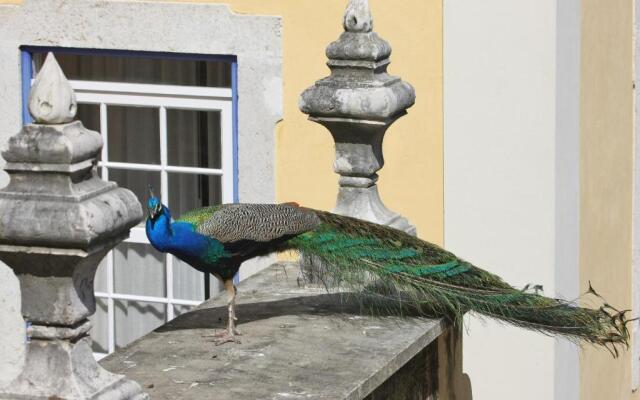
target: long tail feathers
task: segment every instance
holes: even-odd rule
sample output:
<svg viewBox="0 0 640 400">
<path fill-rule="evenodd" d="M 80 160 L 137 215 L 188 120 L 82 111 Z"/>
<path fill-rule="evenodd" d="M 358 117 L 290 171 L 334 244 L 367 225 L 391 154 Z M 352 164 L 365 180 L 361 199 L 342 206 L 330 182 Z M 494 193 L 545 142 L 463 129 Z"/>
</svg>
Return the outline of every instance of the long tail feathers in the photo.
<svg viewBox="0 0 640 400">
<path fill-rule="evenodd" d="M 577 342 L 583 341 L 603 346 L 609 349 L 614 355 L 618 354 L 617 345 L 628 345 L 627 311 L 620 311 L 606 304 L 598 309 L 580 308 L 573 302 L 545 297 L 539 294 L 539 287 L 528 287 L 522 290 L 515 289 L 496 276 L 459 259 L 447 251 L 393 229 L 350 218 L 314 210 L 323 222 L 319 228 L 290 240 L 286 246 L 300 251 L 309 260 L 318 260 L 323 277 L 341 286 L 356 290 L 368 296 L 394 302 L 418 311 L 422 315 L 444 317 L 459 325 L 465 313 L 471 311 L 518 326 L 553 335 L 560 335 Z M 598 294 L 590 287 L 589 294 Z"/>
</svg>

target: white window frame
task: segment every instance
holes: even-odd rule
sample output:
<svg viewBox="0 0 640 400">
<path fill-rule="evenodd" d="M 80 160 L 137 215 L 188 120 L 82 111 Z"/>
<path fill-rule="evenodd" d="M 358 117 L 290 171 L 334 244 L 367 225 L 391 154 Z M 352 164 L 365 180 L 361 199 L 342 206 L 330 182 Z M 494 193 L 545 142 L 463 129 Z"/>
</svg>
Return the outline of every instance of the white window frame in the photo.
<svg viewBox="0 0 640 400">
<path fill-rule="evenodd" d="M 102 169 L 102 179 L 109 181 L 109 169 L 118 169 L 160 172 L 161 182 L 160 192 L 162 202 L 170 207 L 169 200 L 168 176 L 169 172 L 218 176 L 222 176 L 222 203 L 234 203 L 233 132 L 233 94 L 231 88 L 215 88 L 167 85 L 121 83 L 71 80 L 71 85 L 75 92 L 78 103 L 99 105 L 100 109 L 100 132 L 103 138 L 102 159 L 98 164 Z M 221 169 L 199 168 L 168 165 L 167 130 L 167 109 L 214 111 L 220 112 L 221 124 L 221 150 L 222 162 Z M 112 162 L 108 159 L 108 131 L 107 106 L 139 106 L 159 108 L 160 165 Z M 167 323 L 175 317 L 173 306 L 198 306 L 200 301 L 173 298 L 173 256 L 165 254 L 166 282 L 166 297 L 157 297 L 116 293 L 114 286 L 114 258 L 112 250 L 106 257 L 107 277 L 107 292 L 95 292 L 95 297 L 107 300 L 108 335 L 108 354 L 115 352 L 115 300 L 133 301 L 166 304 Z M 144 227 L 137 226 L 131 229 L 130 237 L 124 242 L 149 244 Z M 95 357 L 99 359 L 107 355 L 102 353 L 94 353 Z"/>
</svg>

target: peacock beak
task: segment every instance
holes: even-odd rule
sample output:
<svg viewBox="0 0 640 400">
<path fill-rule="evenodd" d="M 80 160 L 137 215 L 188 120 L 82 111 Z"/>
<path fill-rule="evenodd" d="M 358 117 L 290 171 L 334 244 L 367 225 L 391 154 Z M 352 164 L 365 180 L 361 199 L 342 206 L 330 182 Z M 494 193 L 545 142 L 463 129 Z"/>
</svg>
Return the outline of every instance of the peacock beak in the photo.
<svg viewBox="0 0 640 400">
<path fill-rule="evenodd" d="M 162 213 L 162 204 L 158 203 L 157 206 L 148 209 L 150 218 L 153 220 Z"/>
</svg>

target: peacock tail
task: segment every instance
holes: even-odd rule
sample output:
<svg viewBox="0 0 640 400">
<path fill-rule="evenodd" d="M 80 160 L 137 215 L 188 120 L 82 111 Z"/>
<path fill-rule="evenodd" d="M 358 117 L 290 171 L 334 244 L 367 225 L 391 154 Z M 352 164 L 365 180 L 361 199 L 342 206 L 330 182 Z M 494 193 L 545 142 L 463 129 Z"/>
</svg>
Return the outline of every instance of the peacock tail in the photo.
<svg viewBox="0 0 640 400">
<path fill-rule="evenodd" d="M 443 317 L 455 324 L 461 324 L 464 314 L 470 311 L 518 326 L 553 335 L 561 335 L 577 342 L 583 341 L 605 346 L 617 356 L 617 344 L 628 345 L 628 335 L 626 314 L 606 305 L 598 309 L 581 308 L 572 302 L 546 297 L 538 293 L 538 288 L 519 290 L 506 283 L 499 277 L 481 269 L 437 246 L 391 228 L 352 218 L 315 210 L 303 209 L 318 216 L 320 222 L 315 229 L 296 236 L 286 242 L 282 248 L 299 250 L 307 260 L 320 260 L 322 275 L 333 282 L 371 297 L 395 302 L 418 311 L 422 315 Z"/>
</svg>

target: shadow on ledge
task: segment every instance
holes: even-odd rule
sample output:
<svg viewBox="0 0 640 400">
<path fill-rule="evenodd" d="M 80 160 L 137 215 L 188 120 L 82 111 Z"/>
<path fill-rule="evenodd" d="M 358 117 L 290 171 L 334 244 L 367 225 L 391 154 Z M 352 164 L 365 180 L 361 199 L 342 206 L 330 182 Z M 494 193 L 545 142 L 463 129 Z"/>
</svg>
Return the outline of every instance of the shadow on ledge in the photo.
<svg viewBox="0 0 640 400">
<path fill-rule="evenodd" d="M 238 304 L 235 309 L 239 325 L 284 316 L 336 317 L 346 319 L 355 316 L 368 316 L 373 318 L 392 317 L 406 323 L 406 317 L 413 318 L 420 318 L 417 313 L 410 310 L 401 310 L 395 304 L 375 304 L 360 300 L 356 295 L 345 293 L 328 293 L 324 294 L 294 297 L 271 301 L 264 301 Z M 228 311 L 227 306 L 209 306 L 205 305 L 180 316 L 155 330 L 155 332 L 165 332 L 184 329 L 224 329 L 227 323 Z M 239 293 L 240 298 L 243 293 Z"/>
<path fill-rule="evenodd" d="M 224 329 L 227 322 L 226 295 L 210 300 L 104 359 L 101 364 L 111 371 L 123 374 L 141 384 L 153 399 L 195 399 L 238 400 L 273 399 L 423 400 L 436 399 L 439 385 L 458 382 L 459 378 L 440 371 L 459 371 L 460 365 L 455 359 L 452 370 L 445 359 L 450 352 L 439 339 L 448 327 L 443 321 L 406 315 L 399 317 L 388 307 L 371 308 L 347 293 L 328 293 L 323 289 L 298 287 L 294 267 L 280 265 L 264 270 L 239 284 L 237 313 L 242 343 L 217 346 L 208 337 L 213 329 Z M 450 395 L 440 399 L 456 399 Z"/>
</svg>

